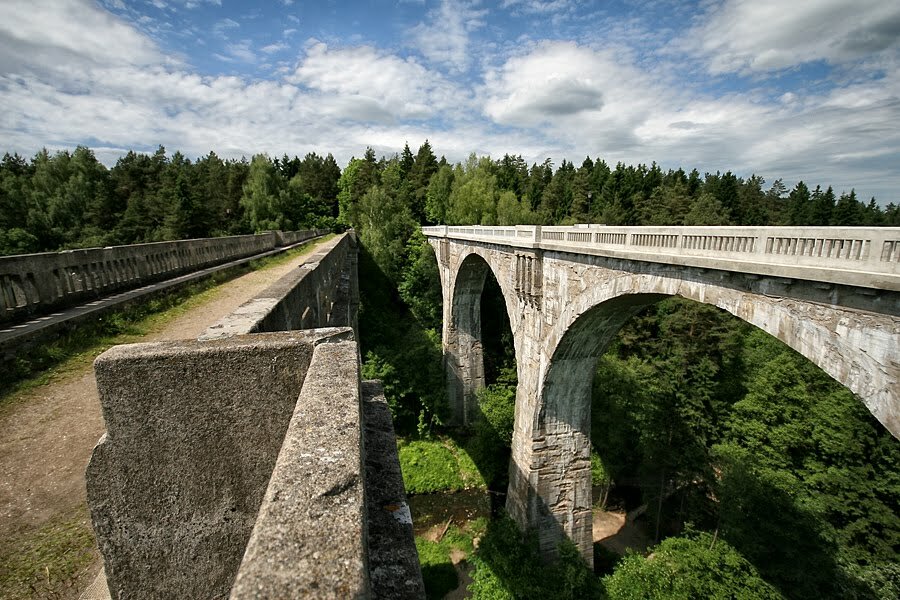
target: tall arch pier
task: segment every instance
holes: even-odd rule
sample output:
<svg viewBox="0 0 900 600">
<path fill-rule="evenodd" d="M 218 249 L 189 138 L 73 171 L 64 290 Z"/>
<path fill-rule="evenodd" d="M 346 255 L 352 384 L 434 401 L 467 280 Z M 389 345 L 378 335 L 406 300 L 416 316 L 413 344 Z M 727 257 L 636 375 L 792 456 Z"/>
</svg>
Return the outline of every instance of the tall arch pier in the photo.
<svg viewBox="0 0 900 600">
<path fill-rule="evenodd" d="M 868 409 L 894 436 L 900 438 L 900 228 L 607 227 L 597 225 L 566 227 L 427 227 L 422 229 L 437 255 L 443 295 L 443 347 L 451 410 L 457 424 L 469 425 L 476 415 L 475 393 L 484 383 L 480 312 L 481 292 L 489 270 L 501 288 L 514 338 L 518 377 L 507 510 L 520 526 L 536 530 L 543 554 L 553 555 L 564 535 L 576 544 L 590 565 L 592 561 L 590 453 L 590 387 L 597 361 L 625 321 L 641 309 L 665 297 L 678 296 L 719 307 L 780 339 L 856 394 Z"/>
</svg>

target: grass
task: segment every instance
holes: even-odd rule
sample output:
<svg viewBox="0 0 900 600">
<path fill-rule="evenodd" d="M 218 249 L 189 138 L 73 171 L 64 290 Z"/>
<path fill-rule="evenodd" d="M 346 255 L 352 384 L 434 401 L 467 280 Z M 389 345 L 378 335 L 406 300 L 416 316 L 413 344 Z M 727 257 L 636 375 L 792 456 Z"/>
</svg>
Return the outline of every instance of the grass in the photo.
<svg viewBox="0 0 900 600">
<path fill-rule="evenodd" d="M 440 437 L 432 439 L 399 440 L 398 445 L 400 464 L 407 493 L 414 494 L 441 492 L 450 492 L 477 487 L 486 487 L 485 482 L 468 453 L 449 438 Z"/>
<path fill-rule="evenodd" d="M 86 507 L 82 505 L 70 514 L 56 518 L 37 530 L 3 541 L 0 545 L 0 597 L 10 600 L 37 598 L 60 598 L 72 595 L 73 588 L 95 557 L 94 540 Z"/>
<path fill-rule="evenodd" d="M 451 558 L 451 553 L 455 550 L 462 552 L 467 558 L 475 551 L 476 539 L 483 535 L 487 527 L 487 521 L 484 517 L 468 522 L 463 529 L 455 525 L 451 525 L 440 541 L 431 541 L 421 537 L 416 537 L 415 541 L 424 580 L 426 596 L 429 600 L 442 598 L 459 587 L 459 579 Z"/>
<path fill-rule="evenodd" d="M 118 311 L 109 312 L 92 320 L 80 323 L 56 338 L 19 352 L 14 359 L 3 367 L 3 380 L 0 389 L 0 410 L 10 405 L 26 391 L 49 383 L 69 373 L 82 370 L 101 353 L 114 345 L 140 341 L 143 337 L 190 310 L 204 303 L 215 294 L 218 286 L 236 277 L 251 271 L 263 271 L 283 264 L 333 236 L 329 235 L 280 254 L 252 261 L 239 268 L 213 274 L 209 278 Z"/>
</svg>

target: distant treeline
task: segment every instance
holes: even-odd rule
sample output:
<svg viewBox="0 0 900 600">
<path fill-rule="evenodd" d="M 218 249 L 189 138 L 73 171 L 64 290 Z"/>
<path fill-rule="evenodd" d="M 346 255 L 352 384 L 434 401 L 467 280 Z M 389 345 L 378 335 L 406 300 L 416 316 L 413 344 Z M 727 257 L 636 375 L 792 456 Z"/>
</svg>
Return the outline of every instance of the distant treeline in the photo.
<svg viewBox="0 0 900 600">
<path fill-rule="evenodd" d="M 612 225 L 900 225 L 900 208 L 893 203 L 882 209 L 873 198 L 867 203 L 857 200 L 854 190 L 837 197 L 831 187 L 811 189 L 801 181 L 789 192 L 779 179 L 766 189 L 762 177 L 739 178 L 730 172 L 700 175 L 699 171 L 663 170 L 657 165 L 610 165 L 587 157 L 579 167 L 564 159 L 556 170 L 550 160 L 529 166 L 521 156 L 504 155 L 500 160 L 472 155 L 461 164 L 451 165 L 443 157 L 438 160 L 427 140 L 414 156 L 407 145 L 401 154 L 378 159 L 370 147 L 361 159 L 353 158 L 342 172 L 332 155 L 272 158 L 261 154 L 249 160 L 223 160 L 213 152 L 193 162 L 178 151 L 169 158 L 162 146 L 153 155 L 130 152 L 108 170 L 86 146 L 53 154 L 44 149 L 29 160 L 7 153 L 0 164 L 0 254 L 8 254 L 254 232 L 272 228 L 329 227 L 354 224 L 363 195 L 377 186 L 404 206 L 417 224 L 567 224 L 596 221 Z"/>
<path fill-rule="evenodd" d="M 313 152 L 300 159 L 273 159 L 261 154 L 250 160 L 223 160 L 213 152 L 194 162 L 177 152 L 169 158 L 162 146 L 153 155 L 131 152 L 119 159 L 114 167 L 107 169 L 88 148 L 79 147 L 72 152 L 62 151 L 52 155 L 43 149 L 29 162 L 19 156 L 6 154 L 0 164 L 0 254 L 9 254 L 259 232 L 267 229 L 332 228 L 337 220 L 337 184 L 341 170 L 331 155 L 322 158 Z"/>
</svg>

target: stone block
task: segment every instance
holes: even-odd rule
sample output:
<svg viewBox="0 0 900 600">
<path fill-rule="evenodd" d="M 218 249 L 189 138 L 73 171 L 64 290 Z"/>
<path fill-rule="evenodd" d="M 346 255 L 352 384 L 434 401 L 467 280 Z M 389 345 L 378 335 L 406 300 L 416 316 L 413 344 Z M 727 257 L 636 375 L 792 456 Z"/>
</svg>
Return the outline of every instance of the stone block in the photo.
<svg viewBox="0 0 900 600">
<path fill-rule="evenodd" d="M 348 339 L 350 330 L 331 329 L 244 336 L 209 342 L 183 341 L 118 346 L 100 355 L 94 365 L 107 432 L 96 447 L 86 473 L 88 496 L 94 529 L 105 565 L 112 598 L 220 598 L 228 595 L 316 347 L 326 341 Z"/>
<path fill-rule="evenodd" d="M 317 345 L 267 489 L 231 594 L 231 600 L 301 598 L 369 598 L 367 567 L 362 428 L 357 347 L 354 341 Z"/>
</svg>

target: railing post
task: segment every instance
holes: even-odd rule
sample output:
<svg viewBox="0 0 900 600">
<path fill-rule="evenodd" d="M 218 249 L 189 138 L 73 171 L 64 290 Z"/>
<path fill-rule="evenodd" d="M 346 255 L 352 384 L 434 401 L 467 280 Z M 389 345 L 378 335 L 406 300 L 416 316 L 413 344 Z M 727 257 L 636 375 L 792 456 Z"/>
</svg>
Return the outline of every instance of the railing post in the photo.
<svg viewBox="0 0 900 600">
<path fill-rule="evenodd" d="M 534 232 L 534 236 L 533 240 L 536 244 L 540 244 L 541 240 L 541 226 L 539 225 L 535 225 Z"/>
</svg>

